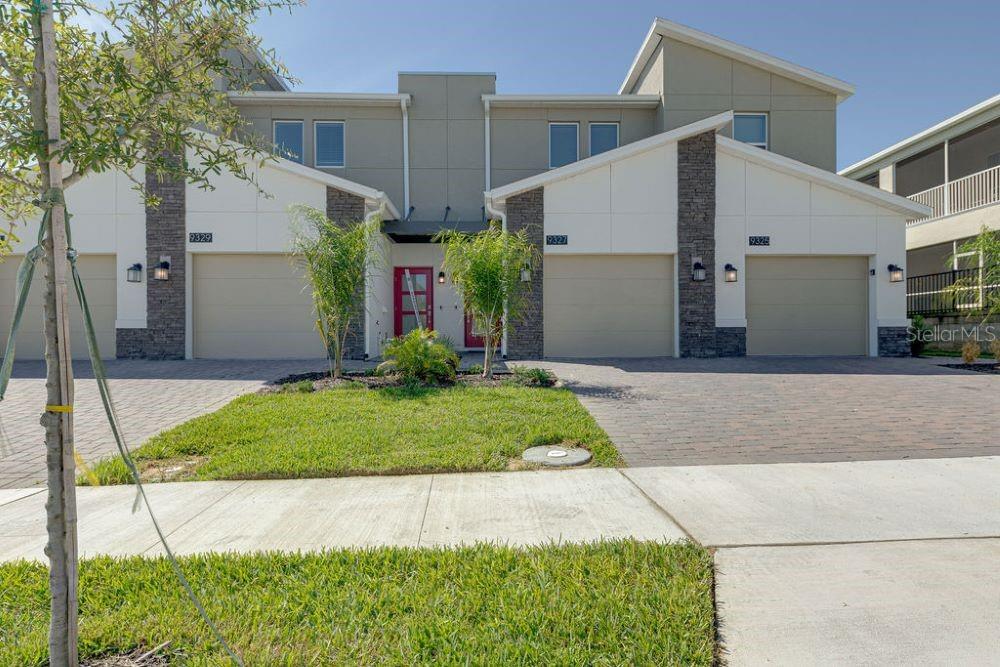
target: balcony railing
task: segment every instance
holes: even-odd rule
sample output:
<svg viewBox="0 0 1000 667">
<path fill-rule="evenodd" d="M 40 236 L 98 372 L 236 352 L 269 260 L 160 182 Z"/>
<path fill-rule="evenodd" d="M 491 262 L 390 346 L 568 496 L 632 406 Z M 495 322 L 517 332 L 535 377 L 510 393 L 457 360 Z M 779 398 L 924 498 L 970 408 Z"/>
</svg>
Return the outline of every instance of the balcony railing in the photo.
<svg viewBox="0 0 1000 667">
<path fill-rule="evenodd" d="M 1000 292 L 1000 284 L 984 284 L 983 274 L 996 273 L 978 268 L 970 268 L 907 278 L 907 315 L 939 316 L 965 314 L 982 306 L 990 295 L 994 295 Z M 963 287 L 956 289 L 952 287 L 960 280 Z"/>
<path fill-rule="evenodd" d="M 927 221 L 959 213 L 991 204 L 1000 203 L 1000 165 L 915 194 L 907 197 L 913 201 L 929 206 L 933 213 L 927 217 L 909 220 L 908 224 Z"/>
</svg>

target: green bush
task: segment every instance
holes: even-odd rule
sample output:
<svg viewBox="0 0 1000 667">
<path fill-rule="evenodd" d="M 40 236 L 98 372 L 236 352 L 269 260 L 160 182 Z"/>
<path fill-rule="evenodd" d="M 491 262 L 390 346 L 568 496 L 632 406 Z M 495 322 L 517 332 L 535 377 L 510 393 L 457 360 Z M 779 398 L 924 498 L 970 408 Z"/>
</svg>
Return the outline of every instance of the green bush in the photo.
<svg viewBox="0 0 1000 667">
<path fill-rule="evenodd" d="M 295 393 L 309 393 L 314 391 L 314 385 L 312 380 L 301 380 L 293 383 L 286 384 L 282 389 L 284 392 Z"/>
<path fill-rule="evenodd" d="M 922 315 L 917 314 L 913 316 L 911 323 L 910 334 L 911 342 L 910 340 L 911 355 L 916 357 L 921 355 L 926 347 L 926 341 L 922 338 L 925 332 L 930 330 L 925 321 Z"/>
<path fill-rule="evenodd" d="M 460 360 L 458 355 L 446 345 L 439 342 L 435 331 L 423 329 L 414 329 L 404 336 L 395 338 L 387 343 L 383 351 L 384 361 L 377 367 L 381 374 L 399 374 L 406 382 L 417 382 L 426 384 L 450 382 L 455 379 Z"/>
<path fill-rule="evenodd" d="M 519 384 L 526 386 L 538 386 L 549 387 L 555 385 L 555 377 L 550 371 L 540 368 L 529 368 L 514 366 L 513 369 L 514 380 Z"/>
<path fill-rule="evenodd" d="M 467 372 L 472 375 L 481 375 L 483 372 L 483 366 L 480 364 L 472 364 L 467 368 Z"/>
</svg>

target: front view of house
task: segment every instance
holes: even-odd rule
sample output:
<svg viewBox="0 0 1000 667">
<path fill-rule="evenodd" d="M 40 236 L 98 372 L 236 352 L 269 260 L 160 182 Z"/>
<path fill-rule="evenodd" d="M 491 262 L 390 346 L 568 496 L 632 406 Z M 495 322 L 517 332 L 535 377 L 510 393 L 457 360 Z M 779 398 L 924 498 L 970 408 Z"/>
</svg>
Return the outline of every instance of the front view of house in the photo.
<svg viewBox="0 0 1000 667">
<path fill-rule="evenodd" d="M 260 90 L 229 95 L 253 131 L 275 142 L 285 155 L 254 171 L 265 195 L 230 176 L 218 176 L 211 191 L 149 178 L 147 185 L 163 202 L 148 210 L 122 174 L 94 174 L 66 194 L 103 355 L 130 358 L 304 358 L 324 356 L 301 268 L 288 253 L 293 231 L 287 209 L 305 203 L 340 221 L 379 215 L 385 232 L 367 281 L 365 310 L 347 356 L 377 358 L 386 341 L 419 325 L 435 329 L 461 349 L 481 348 L 482 341 L 442 265 L 442 248 L 431 240 L 442 228 L 476 232 L 496 218 L 510 231 L 526 230 L 542 258 L 524 274 L 533 287 L 525 318 L 509 327 L 501 347 L 508 358 L 775 355 L 898 355 L 906 353 L 905 220 L 929 213 L 923 205 L 836 175 L 836 108 L 854 89 L 844 82 L 704 33 L 657 18 L 616 95 L 497 95 L 494 73 L 400 73 L 397 94 L 293 93 L 276 80 L 261 82 Z M 18 340 L 18 358 L 41 357 L 41 309 L 30 305 Z M 9 323 L 17 256 L 0 265 L 0 327 Z M 86 356 L 79 321 L 75 317 L 74 354 Z"/>
</svg>

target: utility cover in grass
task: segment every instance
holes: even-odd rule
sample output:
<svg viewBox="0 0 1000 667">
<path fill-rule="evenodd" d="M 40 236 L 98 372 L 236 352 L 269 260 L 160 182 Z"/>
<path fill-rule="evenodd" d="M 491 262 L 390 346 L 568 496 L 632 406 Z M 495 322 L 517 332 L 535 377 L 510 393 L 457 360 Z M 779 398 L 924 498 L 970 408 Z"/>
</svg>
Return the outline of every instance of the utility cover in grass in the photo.
<svg viewBox="0 0 1000 667">
<path fill-rule="evenodd" d="M 551 446 L 537 446 L 527 449 L 523 454 L 523 459 L 527 462 L 552 467 L 569 467 L 587 464 L 592 458 L 591 452 L 585 449 L 577 447 Z"/>
</svg>

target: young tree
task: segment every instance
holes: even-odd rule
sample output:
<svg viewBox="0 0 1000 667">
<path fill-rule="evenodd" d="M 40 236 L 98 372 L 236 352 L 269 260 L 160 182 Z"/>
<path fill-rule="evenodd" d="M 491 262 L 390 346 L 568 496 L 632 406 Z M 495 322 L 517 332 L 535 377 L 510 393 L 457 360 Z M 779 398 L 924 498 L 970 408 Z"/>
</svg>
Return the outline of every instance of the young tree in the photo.
<svg viewBox="0 0 1000 667">
<path fill-rule="evenodd" d="M 955 304 L 967 312 L 967 318 L 977 318 L 980 324 L 1000 320 L 1000 231 L 989 229 L 983 225 L 979 234 L 962 244 L 948 262 L 954 267 L 956 259 L 960 261 L 971 253 L 980 259 L 980 268 L 956 279 L 950 289 Z"/>
<path fill-rule="evenodd" d="M 475 325 L 483 332 L 484 346 L 483 378 L 492 378 L 492 363 L 502 335 L 503 328 L 521 317 L 530 285 L 529 281 L 522 280 L 522 273 L 535 264 L 538 252 L 528 239 L 524 229 L 516 234 L 501 230 L 497 222 L 493 220 L 487 230 L 473 234 L 445 231 L 438 234 L 434 239 L 444 245 L 444 267 L 450 274 L 462 297 L 465 307 L 472 315 Z"/>
<path fill-rule="evenodd" d="M 377 250 L 381 221 L 377 218 L 341 223 L 331 221 L 322 211 L 303 205 L 298 205 L 291 208 L 295 229 L 292 245 L 294 252 L 303 259 L 317 317 L 316 327 L 326 348 L 333 378 L 342 378 L 344 349 L 354 323 L 364 315 L 365 277 L 368 269 L 376 267 L 380 262 Z"/>
<path fill-rule="evenodd" d="M 97 10 L 83 1 L 7 0 L 0 5 L 0 214 L 15 226 L 36 216 L 38 206 L 49 212 L 43 245 L 45 256 L 44 322 L 47 404 L 40 420 L 45 428 L 49 487 L 47 513 L 51 606 L 49 660 L 52 665 L 77 665 L 76 519 L 73 446 L 73 385 L 67 313 L 67 255 L 66 204 L 73 200 L 63 192 L 90 173 L 116 169 L 133 179 L 137 189 L 144 192 L 143 172 L 162 178 L 182 179 L 210 189 L 212 176 L 226 170 L 252 183 L 252 166 L 268 159 L 264 145 L 244 137 L 242 143 L 234 141 L 243 125 L 237 110 L 228 103 L 223 87 L 245 91 L 263 78 L 285 73 L 271 52 L 261 51 L 251 26 L 262 13 L 299 4 L 293 0 L 106 0 Z M 97 18 L 108 27 L 100 36 L 73 23 L 83 12 Z"/>
</svg>

